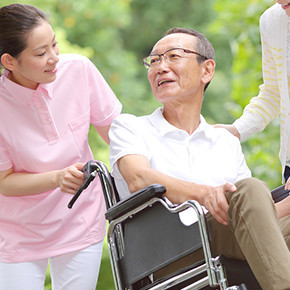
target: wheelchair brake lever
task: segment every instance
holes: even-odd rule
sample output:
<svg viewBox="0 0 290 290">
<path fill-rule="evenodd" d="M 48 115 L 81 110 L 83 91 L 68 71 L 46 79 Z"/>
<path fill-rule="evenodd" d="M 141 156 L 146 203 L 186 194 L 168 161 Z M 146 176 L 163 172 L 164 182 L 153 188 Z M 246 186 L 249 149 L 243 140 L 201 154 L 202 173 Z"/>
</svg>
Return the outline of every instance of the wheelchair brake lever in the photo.
<svg viewBox="0 0 290 290">
<path fill-rule="evenodd" d="M 91 160 L 87 162 L 81 170 L 84 174 L 84 182 L 79 188 L 70 201 L 67 207 L 71 209 L 73 205 L 82 192 L 82 191 L 86 189 L 91 182 L 95 177 L 97 174 L 97 170 L 96 172 L 97 167 L 95 167 L 92 160 Z"/>
</svg>

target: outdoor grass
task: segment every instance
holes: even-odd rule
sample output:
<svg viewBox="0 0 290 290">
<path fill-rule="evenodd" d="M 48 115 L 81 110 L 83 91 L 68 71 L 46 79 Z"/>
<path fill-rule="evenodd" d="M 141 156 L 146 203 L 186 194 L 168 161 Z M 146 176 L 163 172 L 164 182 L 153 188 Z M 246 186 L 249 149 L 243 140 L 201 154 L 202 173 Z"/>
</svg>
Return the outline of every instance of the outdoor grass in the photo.
<svg viewBox="0 0 290 290">
<path fill-rule="evenodd" d="M 115 289 L 113 277 L 111 267 L 109 253 L 106 240 L 105 238 L 103 252 L 102 258 L 100 271 L 99 275 L 98 282 L 96 289 L 99 290 L 113 290 Z"/>
</svg>

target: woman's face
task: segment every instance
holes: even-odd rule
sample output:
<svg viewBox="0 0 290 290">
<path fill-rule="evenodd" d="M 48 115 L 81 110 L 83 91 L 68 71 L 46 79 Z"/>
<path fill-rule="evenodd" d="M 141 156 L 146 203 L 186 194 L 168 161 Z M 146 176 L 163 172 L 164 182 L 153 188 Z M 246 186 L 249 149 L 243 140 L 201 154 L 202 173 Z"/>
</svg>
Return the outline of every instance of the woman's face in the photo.
<svg viewBox="0 0 290 290">
<path fill-rule="evenodd" d="M 58 56 L 59 50 L 55 37 L 53 29 L 47 21 L 43 20 L 40 25 L 31 30 L 26 37 L 27 46 L 18 57 L 13 59 L 14 63 L 13 69 L 11 70 L 10 79 L 15 82 L 21 85 L 32 89 L 36 89 L 40 83 L 49 83 L 55 80 L 57 71 L 56 66 L 59 60 Z"/>
<path fill-rule="evenodd" d="M 288 0 L 278 0 L 277 2 L 281 5 L 282 9 L 284 9 L 286 12 L 289 17 L 290 15 L 290 0 L 289 1 L 288 3 Z"/>
</svg>

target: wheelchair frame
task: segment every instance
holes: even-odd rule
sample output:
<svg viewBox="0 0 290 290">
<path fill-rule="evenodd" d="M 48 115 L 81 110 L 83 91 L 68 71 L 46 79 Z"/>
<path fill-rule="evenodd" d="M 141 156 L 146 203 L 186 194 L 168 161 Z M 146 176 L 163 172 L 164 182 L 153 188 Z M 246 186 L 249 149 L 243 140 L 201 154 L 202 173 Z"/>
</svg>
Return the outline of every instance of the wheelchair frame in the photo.
<svg viewBox="0 0 290 290">
<path fill-rule="evenodd" d="M 208 276 L 192 284 L 184 289 L 199 289 L 210 284 L 211 287 L 216 286 L 220 286 L 220 289 L 227 289 L 226 278 L 221 264 L 218 257 L 213 259 L 211 255 L 208 237 L 206 232 L 206 228 L 204 215 L 200 205 L 194 201 L 188 201 L 180 205 L 173 208 L 169 207 L 165 201 L 159 198 L 152 198 L 147 202 L 133 210 L 110 222 L 107 235 L 109 248 L 114 271 L 115 283 L 118 289 L 123 289 L 121 281 L 120 272 L 115 269 L 117 269 L 116 260 L 119 259 L 116 249 L 116 245 L 112 236 L 114 230 L 120 223 L 136 214 L 144 209 L 153 205 L 154 203 L 159 202 L 171 213 L 178 213 L 190 207 L 192 207 L 198 214 L 198 223 L 201 235 L 201 239 L 203 247 L 205 259 L 205 263 L 204 264 L 185 273 L 180 274 L 149 289 L 167 289 L 168 286 L 172 287 L 187 279 L 206 271 L 207 271 Z M 118 229 L 121 237 L 120 229 Z"/>
<path fill-rule="evenodd" d="M 227 278 L 220 257 L 212 257 L 210 247 L 210 243 L 206 225 L 206 220 L 202 208 L 198 202 L 190 200 L 176 206 L 169 205 L 162 197 L 166 190 L 164 186 L 160 185 L 152 185 L 136 192 L 124 200 L 120 201 L 113 178 L 104 163 L 97 161 L 89 161 L 84 168 L 85 182 L 72 199 L 68 206 L 70 209 L 82 191 L 86 188 L 96 175 L 99 176 L 107 207 L 106 218 L 109 222 L 107 233 L 107 239 L 111 264 L 115 285 L 117 289 L 135 289 L 130 285 L 124 285 L 121 271 L 117 262 L 120 258 L 124 256 L 124 240 L 122 223 L 148 208 L 152 208 L 155 204 L 161 204 L 170 214 L 177 214 L 189 208 L 193 208 L 197 215 L 198 220 L 197 222 L 200 235 L 200 240 L 203 250 L 205 262 L 201 265 L 177 274 L 162 281 L 153 282 L 149 285 L 141 289 L 182 289 L 180 288 L 173 288 L 181 283 L 206 272 L 206 276 L 201 278 L 197 281 L 192 282 L 183 288 L 184 290 L 193 289 L 201 289 L 207 286 L 223 289 L 247 289 L 244 285 L 228 287 Z M 273 192 L 279 201 L 282 195 L 285 196 L 289 195 L 289 191 L 285 191 L 283 185 Z"/>
</svg>

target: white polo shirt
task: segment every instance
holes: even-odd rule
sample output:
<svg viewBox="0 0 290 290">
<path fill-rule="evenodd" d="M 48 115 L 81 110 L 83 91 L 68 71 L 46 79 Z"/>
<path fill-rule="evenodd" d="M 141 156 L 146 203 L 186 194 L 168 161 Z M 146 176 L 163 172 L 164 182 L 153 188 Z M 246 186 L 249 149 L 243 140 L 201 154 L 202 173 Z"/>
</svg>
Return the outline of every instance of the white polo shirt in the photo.
<svg viewBox="0 0 290 290">
<path fill-rule="evenodd" d="M 160 171 L 168 175 L 187 181 L 214 186 L 218 186 L 228 182 L 236 183 L 238 181 L 245 178 L 251 177 L 251 173 L 246 164 L 239 140 L 226 130 L 221 128 L 216 128 L 206 123 L 204 118 L 200 115 L 200 124 L 196 131 L 190 135 L 185 131 L 177 128 L 173 126 L 165 120 L 162 113 L 164 108 L 158 108 L 155 112 L 148 116 L 137 117 L 129 114 L 122 114 L 114 119 L 109 133 L 110 141 L 110 159 L 112 174 L 116 181 L 118 189 L 123 197 L 129 194 L 128 188 L 118 169 L 117 160 L 125 155 L 134 154 L 144 155 L 149 161 L 152 168 Z"/>
</svg>

